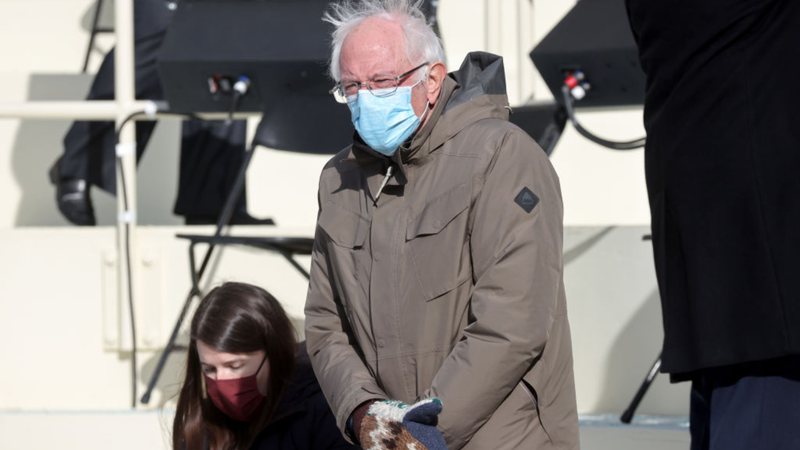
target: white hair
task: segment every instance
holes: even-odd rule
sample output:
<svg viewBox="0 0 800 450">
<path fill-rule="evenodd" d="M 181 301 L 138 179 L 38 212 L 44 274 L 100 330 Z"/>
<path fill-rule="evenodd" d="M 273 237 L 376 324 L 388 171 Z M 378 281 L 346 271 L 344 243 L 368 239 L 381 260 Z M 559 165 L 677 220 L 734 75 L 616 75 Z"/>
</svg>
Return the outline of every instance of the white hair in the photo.
<svg viewBox="0 0 800 450">
<path fill-rule="evenodd" d="M 401 25 L 404 33 L 406 45 L 406 55 L 411 63 L 422 63 L 445 62 L 445 56 L 441 41 L 427 21 L 421 9 L 422 0 L 344 0 L 338 3 L 332 3 L 329 10 L 324 14 L 322 20 L 330 23 L 335 27 L 332 36 L 332 49 L 329 72 L 334 81 L 339 82 L 341 77 L 340 58 L 342 45 L 347 36 L 361 23 L 366 19 L 372 17 L 381 17 L 395 22 Z"/>
</svg>

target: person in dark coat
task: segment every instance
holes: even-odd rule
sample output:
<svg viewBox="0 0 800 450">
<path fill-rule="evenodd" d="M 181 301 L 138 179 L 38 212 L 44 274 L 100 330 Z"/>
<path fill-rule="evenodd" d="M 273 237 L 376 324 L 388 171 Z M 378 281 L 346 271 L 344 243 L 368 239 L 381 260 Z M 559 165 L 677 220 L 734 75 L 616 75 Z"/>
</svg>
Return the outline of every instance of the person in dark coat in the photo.
<svg viewBox="0 0 800 450">
<path fill-rule="evenodd" d="M 174 213 L 185 217 L 188 224 L 215 223 L 244 158 L 245 147 L 246 121 L 216 121 L 186 120 L 182 128 L 179 183 Z M 64 137 L 64 153 L 51 168 L 50 179 L 56 187 L 56 202 L 63 216 L 75 225 L 92 225 L 96 223 L 89 188 L 95 186 L 111 194 L 116 194 L 115 123 L 110 121 L 75 121 Z M 134 14 L 135 86 L 137 99 L 162 100 L 164 96 L 157 68 L 157 57 L 173 15 L 174 3 L 166 0 L 134 0 Z M 93 81 L 88 96 L 89 100 L 114 100 L 114 48 L 105 57 Z M 151 121 L 136 122 L 137 160 L 142 155 L 156 124 Z M 259 223 L 246 213 L 246 195 L 242 192 L 231 223 Z"/>
<path fill-rule="evenodd" d="M 254 450 L 356 450 L 341 435 L 312 370 L 304 343 L 296 343 L 291 322 L 276 299 L 259 287 L 243 283 L 229 282 L 214 289 L 200 302 L 192 320 L 185 378 L 179 395 L 173 427 L 173 450 L 236 450 L 250 448 Z"/>
<path fill-rule="evenodd" d="M 647 135 L 645 158 L 647 186 L 652 217 L 653 246 L 664 320 L 663 370 L 675 381 L 692 380 L 691 423 L 692 449 L 800 449 L 800 275 L 800 123 L 795 112 L 800 104 L 800 91 L 794 85 L 800 65 L 800 2 L 789 0 L 627 0 L 628 13 L 647 80 L 644 119 Z"/>
</svg>

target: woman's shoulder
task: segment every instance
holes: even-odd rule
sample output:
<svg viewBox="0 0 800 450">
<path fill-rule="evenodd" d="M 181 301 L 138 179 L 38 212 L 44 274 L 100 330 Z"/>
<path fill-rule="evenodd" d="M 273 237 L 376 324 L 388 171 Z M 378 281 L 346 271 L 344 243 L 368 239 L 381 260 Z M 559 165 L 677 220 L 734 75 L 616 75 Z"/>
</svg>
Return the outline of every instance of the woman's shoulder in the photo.
<svg viewBox="0 0 800 450">
<path fill-rule="evenodd" d="M 276 419 L 260 434 L 252 448 L 256 450 L 268 449 L 293 450 L 342 450 L 357 449 L 345 441 L 336 425 L 333 415 L 317 382 L 306 353 L 304 343 L 299 343 L 292 381 L 284 392 L 276 414 Z"/>
<path fill-rule="evenodd" d="M 288 404 L 282 406 L 290 407 L 306 401 L 314 400 L 322 394 L 321 389 L 315 375 L 309 359 L 305 345 L 305 341 L 298 343 L 295 355 L 295 367 L 289 384 L 284 392 L 283 401 Z"/>
<path fill-rule="evenodd" d="M 305 348 L 305 342 L 300 342 L 297 347 L 294 368 L 290 379 L 283 391 L 274 418 L 278 421 L 303 412 L 318 412 L 320 407 L 329 408 L 316 378 Z"/>
</svg>

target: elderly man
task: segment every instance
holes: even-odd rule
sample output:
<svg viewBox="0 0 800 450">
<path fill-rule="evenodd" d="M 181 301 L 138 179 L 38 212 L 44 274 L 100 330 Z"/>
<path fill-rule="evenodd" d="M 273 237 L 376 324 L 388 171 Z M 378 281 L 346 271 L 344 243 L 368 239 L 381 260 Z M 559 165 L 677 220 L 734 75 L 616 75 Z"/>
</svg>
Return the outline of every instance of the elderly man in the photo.
<svg viewBox="0 0 800 450">
<path fill-rule="evenodd" d="M 508 122 L 508 109 L 501 58 L 485 53 L 469 54 L 459 71 L 447 75 L 441 43 L 415 5 L 406 0 L 366 0 L 335 5 L 325 18 L 335 26 L 330 74 L 337 82 L 332 93 L 350 108 L 356 132 L 353 144 L 336 155 L 324 168 L 319 183 L 319 214 L 306 309 L 306 337 L 313 366 L 341 429 L 365 448 L 407 448 L 397 443 L 414 442 L 418 448 L 442 448 L 459 449 L 578 449 L 578 434 L 570 338 L 562 274 L 562 207 L 558 179 L 544 153 L 523 131 Z"/>
</svg>

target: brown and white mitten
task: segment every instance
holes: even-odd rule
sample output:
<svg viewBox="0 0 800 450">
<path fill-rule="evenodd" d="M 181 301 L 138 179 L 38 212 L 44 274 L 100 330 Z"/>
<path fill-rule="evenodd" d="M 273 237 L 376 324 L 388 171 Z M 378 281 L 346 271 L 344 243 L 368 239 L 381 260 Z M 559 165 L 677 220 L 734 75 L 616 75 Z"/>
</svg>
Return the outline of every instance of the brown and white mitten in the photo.
<svg viewBox="0 0 800 450">
<path fill-rule="evenodd" d="M 442 402 L 437 398 L 424 399 L 412 405 L 394 400 L 377 401 L 371 404 L 360 425 L 359 440 L 363 450 L 448 450 L 442 433 L 436 428 L 438 414 L 442 411 Z"/>
</svg>

